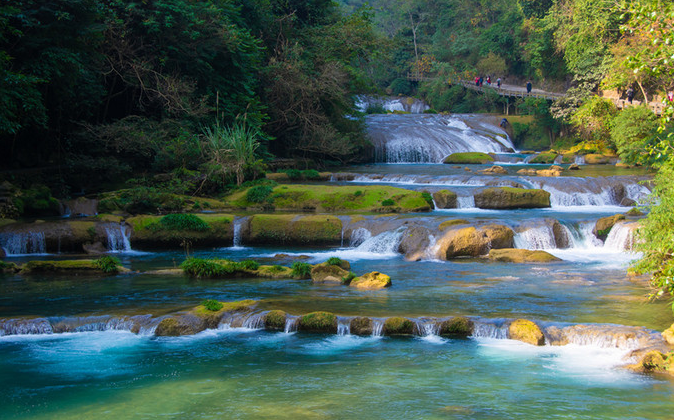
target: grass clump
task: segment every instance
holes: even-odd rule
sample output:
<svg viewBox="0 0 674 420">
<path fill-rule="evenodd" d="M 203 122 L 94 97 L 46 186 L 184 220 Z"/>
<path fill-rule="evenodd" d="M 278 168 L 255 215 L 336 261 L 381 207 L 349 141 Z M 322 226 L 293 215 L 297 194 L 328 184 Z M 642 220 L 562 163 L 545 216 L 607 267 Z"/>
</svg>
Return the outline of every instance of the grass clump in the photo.
<svg viewBox="0 0 674 420">
<path fill-rule="evenodd" d="M 206 260 L 198 258 L 188 258 L 181 264 L 180 268 L 182 268 L 185 273 L 193 277 L 202 278 L 211 278 L 221 276 L 227 274 L 231 274 L 234 270 L 233 264 L 231 262 L 222 260 L 226 263 L 224 264 L 211 260 Z"/>
<path fill-rule="evenodd" d="M 349 285 L 353 279 L 357 277 L 354 272 L 349 272 L 346 276 L 342 277 L 341 282 L 341 283 L 345 285 Z"/>
<path fill-rule="evenodd" d="M 391 199 L 386 199 L 381 202 L 382 206 L 391 206 L 395 205 L 395 202 Z"/>
<path fill-rule="evenodd" d="M 428 192 L 425 191 L 421 193 L 422 197 L 428 204 L 432 209 L 434 206 L 433 199 L 432 195 Z"/>
<path fill-rule="evenodd" d="M 252 260 L 245 260 L 238 263 L 237 264 L 238 268 L 248 270 L 258 270 L 260 266 L 261 265 L 257 262 Z"/>
<path fill-rule="evenodd" d="M 340 258 L 336 257 L 331 257 L 326 261 L 328 265 L 334 265 L 339 266 L 342 264 L 342 260 Z"/>
<path fill-rule="evenodd" d="M 310 277 L 312 268 L 311 264 L 295 261 L 291 266 L 293 276 L 302 278 L 306 278 Z"/>
<path fill-rule="evenodd" d="M 109 256 L 102 256 L 94 262 L 104 273 L 110 274 L 114 274 L 119 272 L 120 261 L 116 258 Z"/>
<path fill-rule="evenodd" d="M 201 303 L 207 311 L 216 312 L 222 309 L 224 305 L 220 302 L 216 300 L 210 299 L 206 299 L 208 300 L 205 300 Z"/>
</svg>

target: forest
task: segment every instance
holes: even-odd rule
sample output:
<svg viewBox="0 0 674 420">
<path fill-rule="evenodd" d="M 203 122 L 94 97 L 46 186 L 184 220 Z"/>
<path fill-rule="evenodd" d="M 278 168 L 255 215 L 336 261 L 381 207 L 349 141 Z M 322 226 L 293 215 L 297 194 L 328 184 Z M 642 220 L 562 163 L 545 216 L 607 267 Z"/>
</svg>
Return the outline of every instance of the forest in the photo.
<svg viewBox="0 0 674 420">
<path fill-rule="evenodd" d="M 653 273 L 656 295 L 674 291 L 674 191 L 668 181 L 674 173 L 672 121 L 674 106 L 665 96 L 674 89 L 674 5 L 665 0 L 478 0 L 370 0 L 191 0 L 122 1 L 118 0 L 16 0 L 0 5 L 0 144 L 2 148 L 0 180 L 11 183 L 15 200 L 0 207 L 1 217 L 40 216 L 56 213 L 52 197 L 65 198 L 124 189 L 139 208 L 157 208 L 163 193 L 217 196 L 246 183 L 264 182 L 264 172 L 282 168 L 315 169 L 371 160 L 371 148 L 364 131 L 364 114 L 355 108 L 355 94 L 413 95 L 429 103 L 432 112 L 471 113 L 503 113 L 503 97 L 469 91 L 456 82 L 482 75 L 521 86 L 530 79 L 536 87 L 567 95 L 558 101 L 527 98 L 516 103 L 517 112 L 532 117 L 513 126 L 516 144 L 521 148 L 541 149 L 611 150 L 626 164 L 650 167 L 656 172 L 650 212 L 641 231 L 643 257 L 636 270 Z M 666 111 L 656 116 L 646 107 L 632 107 L 620 112 L 604 95 L 610 92 L 622 98 L 632 88 L 637 102 L 664 102 Z M 409 80 L 408 75 L 421 76 L 421 82 Z"/>
</svg>

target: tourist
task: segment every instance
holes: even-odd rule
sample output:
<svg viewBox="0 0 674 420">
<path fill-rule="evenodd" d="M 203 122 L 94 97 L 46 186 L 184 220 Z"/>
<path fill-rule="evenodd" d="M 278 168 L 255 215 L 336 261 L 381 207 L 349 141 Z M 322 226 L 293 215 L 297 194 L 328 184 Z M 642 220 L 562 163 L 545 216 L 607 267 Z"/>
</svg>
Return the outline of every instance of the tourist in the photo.
<svg viewBox="0 0 674 420">
<path fill-rule="evenodd" d="M 505 118 L 503 118 L 500 123 L 500 127 L 502 127 L 503 129 L 507 129 L 506 128 L 508 124 L 508 120 Z"/>
<path fill-rule="evenodd" d="M 479 78 L 479 86 L 481 87 L 483 84 L 484 79 L 481 75 Z"/>
<path fill-rule="evenodd" d="M 497 85 L 498 89 L 500 89 L 502 84 L 502 81 L 500 77 L 498 78 L 497 79 Z"/>
<path fill-rule="evenodd" d="M 532 89 L 532 82 L 530 80 L 526 83 L 526 87 L 527 95 L 529 95 L 531 93 Z"/>
<path fill-rule="evenodd" d="M 491 86 L 491 77 L 489 76 L 487 76 L 486 82 L 488 86 Z"/>
<path fill-rule="evenodd" d="M 480 85 L 480 80 L 479 76 L 476 76 L 475 79 L 475 85 L 478 86 Z"/>
<path fill-rule="evenodd" d="M 626 91 L 628 101 L 631 105 L 632 104 L 634 96 L 634 90 L 630 87 L 629 89 L 628 87 L 627 93 Z"/>
</svg>

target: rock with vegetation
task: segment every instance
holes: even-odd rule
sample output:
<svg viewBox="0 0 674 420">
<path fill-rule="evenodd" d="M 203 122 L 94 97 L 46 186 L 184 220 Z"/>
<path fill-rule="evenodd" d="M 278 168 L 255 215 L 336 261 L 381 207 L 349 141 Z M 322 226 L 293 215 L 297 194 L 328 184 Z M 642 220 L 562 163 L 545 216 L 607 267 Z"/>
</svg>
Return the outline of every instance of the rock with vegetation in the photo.
<svg viewBox="0 0 674 420">
<path fill-rule="evenodd" d="M 233 237 L 232 215 L 213 213 L 215 214 L 171 214 L 164 216 L 157 216 L 143 215 L 129 218 L 125 220 L 132 228 L 131 242 L 136 246 L 146 248 L 182 248 L 188 243 L 192 246 L 222 246 L 231 245 Z"/>
<path fill-rule="evenodd" d="M 592 231 L 595 236 L 603 241 L 605 241 L 614 225 L 619 221 L 625 219 L 625 215 L 621 214 L 615 214 L 617 215 L 609 216 L 598 219 Z"/>
<path fill-rule="evenodd" d="M 284 331 L 285 327 L 287 315 L 284 311 L 280 310 L 272 310 L 265 315 L 264 320 L 264 324 L 266 329 L 271 330 L 277 330 Z"/>
<path fill-rule="evenodd" d="M 670 327 L 662 332 L 662 336 L 665 341 L 670 345 L 674 346 L 674 325 L 673 323 Z"/>
<path fill-rule="evenodd" d="M 537 176 L 537 172 L 539 172 L 535 169 L 532 169 L 524 168 L 517 171 L 518 174 L 530 176 Z"/>
<path fill-rule="evenodd" d="M 20 273 L 24 274 L 35 273 L 75 274 L 99 274 L 103 275 L 114 274 L 121 272 L 128 272 L 129 270 L 121 266 L 120 262 L 115 258 L 108 256 L 104 256 L 96 260 L 89 259 L 73 260 L 30 261 L 20 266 Z"/>
<path fill-rule="evenodd" d="M 410 320 L 406 318 L 400 317 L 390 317 L 385 320 L 383 327 L 383 334 L 388 336 L 393 335 L 412 335 L 414 330 L 414 323 Z"/>
<path fill-rule="evenodd" d="M 490 163 L 494 161 L 493 157 L 485 153 L 479 152 L 462 152 L 458 153 L 454 153 L 446 157 L 443 161 L 443 163 L 448 164 L 483 164 Z"/>
<path fill-rule="evenodd" d="M 493 249 L 489 251 L 488 259 L 501 262 L 524 263 L 542 263 L 560 261 L 561 260 L 545 251 L 539 250 L 532 250 L 509 248 L 504 249 Z"/>
<path fill-rule="evenodd" d="M 550 193 L 541 189 L 527 189 L 507 187 L 496 187 L 484 189 L 477 193 L 474 197 L 476 207 L 484 209 L 506 209 L 529 208 L 546 208 L 551 206 L 550 201 Z"/>
<path fill-rule="evenodd" d="M 238 262 L 224 259 L 204 259 L 192 257 L 185 260 L 180 267 L 187 276 L 198 278 L 234 278 L 241 277 L 264 278 L 282 279 L 293 278 L 299 278 L 292 268 L 276 265 L 261 265 L 257 262 L 252 260 L 246 260 Z"/>
<path fill-rule="evenodd" d="M 258 302 L 251 300 L 246 300 L 230 302 L 222 302 L 208 299 L 204 301 L 198 306 L 187 312 L 180 313 L 163 319 L 158 325 L 155 331 L 155 336 L 175 336 L 192 335 L 207 329 L 211 329 L 216 328 L 225 316 L 250 311 Z"/>
<path fill-rule="evenodd" d="M 524 342 L 536 346 L 543 346 L 545 343 L 545 338 L 539 326 L 531 321 L 523 319 L 516 319 L 510 323 L 508 330 L 508 335 L 510 339 Z"/>
<path fill-rule="evenodd" d="M 252 244 L 313 245 L 337 245 L 341 244 L 342 222 L 338 217 L 327 215 L 311 215 L 307 216 L 287 214 L 280 215 L 270 214 L 266 215 L 255 215 L 250 218 L 250 232 L 246 242 Z"/>
<path fill-rule="evenodd" d="M 332 313 L 319 311 L 303 315 L 299 318 L 298 330 L 303 331 L 317 333 L 337 333 L 337 317 Z"/>
<path fill-rule="evenodd" d="M 376 271 L 359 276 L 350 281 L 350 286 L 358 289 L 367 290 L 377 290 L 392 286 L 391 278 L 387 275 Z"/>
<path fill-rule="evenodd" d="M 433 193 L 433 199 L 437 208 L 441 209 L 456 208 L 457 206 L 457 194 L 451 191 L 447 190 L 441 190 Z"/>
<path fill-rule="evenodd" d="M 350 323 L 350 330 L 351 334 L 355 335 L 364 336 L 369 336 L 373 334 L 373 324 L 374 324 L 372 319 L 367 317 L 354 317 Z"/>
<path fill-rule="evenodd" d="M 504 168 L 498 165 L 494 165 L 489 168 L 478 171 L 483 174 L 492 175 L 507 175 L 508 171 Z"/>
<path fill-rule="evenodd" d="M 551 152 L 543 152 L 541 153 L 540 153 L 536 156 L 532 158 L 529 162 L 534 164 L 539 163 L 546 164 L 550 164 L 554 163 L 557 157 L 557 153 Z"/>
<path fill-rule="evenodd" d="M 440 326 L 439 331 L 439 335 L 443 336 L 466 337 L 470 336 L 473 331 L 474 323 L 469 318 L 462 316 L 458 316 L 449 320 L 443 321 Z"/>
<path fill-rule="evenodd" d="M 604 155 L 598 154 L 588 154 L 584 157 L 586 165 L 587 164 L 608 164 L 610 161 L 610 157 Z"/>
<path fill-rule="evenodd" d="M 491 248 L 509 248 L 513 246 L 514 232 L 508 227 L 501 225 L 491 224 L 478 228 L 473 226 L 463 227 L 456 227 L 446 230 L 441 238 L 437 240 L 436 246 L 437 252 L 437 257 L 441 259 L 450 259 L 460 257 L 475 257 L 487 254 Z"/>
<path fill-rule="evenodd" d="M 311 278 L 313 283 L 336 283 L 341 284 L 343 280 L 342 279 L 349 275 L 349 271 L 342 268 L 338 265 L 332 265 L 325 262 L 313 266 L 311 270 Z"/>
</svg>

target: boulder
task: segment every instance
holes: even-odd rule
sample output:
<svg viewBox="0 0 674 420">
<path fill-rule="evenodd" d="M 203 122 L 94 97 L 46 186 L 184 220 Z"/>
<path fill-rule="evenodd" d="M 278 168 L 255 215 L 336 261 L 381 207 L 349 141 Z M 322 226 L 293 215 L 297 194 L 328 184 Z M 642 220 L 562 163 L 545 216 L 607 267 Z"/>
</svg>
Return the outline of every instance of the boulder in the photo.
<svg viewBox="0 0 674 420">
<path fill-rule="evenodd" d="M 341 283 L 343 278 L 347 276 L 350 272 L 337 265 L 332 265 L 325 263 L 321 263 L 313 267 L 311 271 L 311 278 L 313 283 L 325 283 L 330 282 L 337 283 Z"/>
<path fill-rule="evenodd" d="M 616 215 L 604 217 L 599 219 L 596 223 L 593 229 L 593 234 L 603 241 L 605 241 L 610 231 L 617 222 L 626 218 L 623 214 L 616 214 Z"/>
<path fill-rule="evenodd" d="M 451 219 L 441 223 L 438 228 L 440 230 L 444 230 L 450 227 L 463 224 L 469 224 L 468 220 L 462 219 Z"/>
<path fill-rule="evenodd" d="M 447 190 L 441 190 L 433 193 L 433 199 L 436 207 L 440 209 L 455 208 L 457 207 L 457 194 L 451 191 Z"/>
<path fill-rule="evenodd" d="M 509 248 L 504 249 L 490 249 L 488 259 L 501 262 L 526 263 L 532 262 L 539 263 L 561 261 L 560 259 L 544 251 L 538 250 L 532 250 Z"/>
<path fill-rule="evenodd" d="M 674 345 L 674 325 L 673 323 L 670 327 L 662 332 L 662 336 L 665 341 L 670 345 Z"/>
<path fill-rule="evenodd" d="M 373 331 L 373 322 L 371 318 L 365 317 L 356 317 L 351 320 L 350 326 L 350 330 L 351 334 L 363 336 L 368 336 L 372 335 Z"/>
<path fill-rule="evenodd" d="M 414 323 L 408 319 L 401 317 L 392 317 L 387 319 L 384 323 L 383 330 L 384 335 L 409 335 L 413 334 L 414 328 Z"/>
<path fill-rule="evenodd" d="M 514 246 L 514 231 L 510 228 L 506 226 L 502 225 L 494 224 L 490 224 L 482 227 L 481 229 L 485 234 L 489 242 L 489 247 L 493 249 L 504 248 L 509 248 Z"/>
<path fill-rule="evenodd" d="M 541 189 L 526 189 L 507 187 L 497 187 L 493 188 L 487 188 L 475 194 L 474 198 L 476 207 L 484 209 L 505 209 L 528 208 L 545 208 L 550 207 L 550 193 Z"/>
<path fill-rule="evenodd" d="M 507 175 L 508 171 L 504 168 L 500 166 L 496 165 L 494 165 L 489 168 L 478 171 L 479 172 L 483 174 L 498 175 Z"/>
<path fill-rule="evenodd" d="M 4 258 L 6 257 L 6 253 L 4 249 L 0 247 L 0 258 Z"/>
<path fill-rule="evenodd" d="M 644 213 L 637 208 L 638 207 L 633 207 L 625 213 L 626 216 L 635 217 L 645 216 L 644 215 Z"/>
<path fill-rule="evenodd" d="M 568 234 L 567 231 L 559 221 L 553 219 L 552 224 L 552 229 L 555 241 L 556 247 L 560 249 L 567 248 L 571 246 L 571 239 Z"/>
<path fill-rule="evenodd" d="M 538 325 L 531 321 L 523 319 L 517 319 L 512 321 L 508 329 L 509 339 L 517 340 L 536 346 L 543 346 L 545 343 L 545 338 L 541 330 Z"/>
<path fill-rule="evenodd" d="M 474 323 L 468 318 L 463 316 L 458 316 L 446 321 L 443 321 L 440 326 L 439 335 L 444 336 L 452 336 L 467 337 L 471 335 L 473 331 Z"/>
<path fill-rule="evenodd" d="M 493 248 L 508 247 L 513 247 L 513 242 L 514 232 L 510 228 L 500 225 L 491 224 L 478 229 L 472 226 L 450 229 L 437 241 L 437 257 L 441 259 L 451 259 L 457 257 L 475 257 L 486 254 Z"/>
<path fill-rule="evenodd" d="M 205 326 L 203 320 L 196 316 L 183 315 L 179 316 L 165 318 L 160 322 L 155 330 L 155 336 L 176 336 L 193 335 L 205 329 Z"/>
<path fill-rule="evenodd" d="M 570 170 L 580 170 L 581 168 L 578 164 L 574 163 L 572 164 L 567 168 Z"/>
<path fill-rule="evenodd" d="M 517 171 L 518 174 L 530 176 L 536 176 L 537 174 L 537 170 L 535 169 L 521 169 Z"/>
<path fill-rule="evenodd" d="M 585 163 L 588 164 L 608 164 L 609 162 L 609 158 L 610 157 L 599 154 L 589 154 L 585 155 Z"/>
<path fill-rule="evenodd" d="M 636 201 L 630 198 L 626 197 L 625 197 L 621 200 L 620 205 L 620 206 L 627 207 L 632 207 L 636 205 L 637 204 Z"/>
<path fill-rule="evenodd" d="M 342 222 L 338 217 L 327 215 L 312 215 L 308 216 L 268 214 L 264 215 L 255 215 L 250 218 L 250 225 L 249 237 L 245 238 L 245 243 L 256 244 L 319 245 L 340 245 L 342 237 Z"/>
<path fill-rule="evenodd" d="M 319 311 L 307 314 L 300 317 L 298 326 L 298 330 L 302 331 L 320 333 L 336 333 L 338 322 L 337 318 L 333 313 Z"/>
<path fill-rule="evenodd" d="M 409 261 L 417 261 L 421 259 L 426 255 L 426 251 L 430 245 L 430 241 L 429 237 L 431 233 L 428 228 L 420 226 L 415 226 L 408 228 L 403 236 L 398 249 L 405 257 Z"/>
<path fill-rule="evenodd" d="M 99 241 L 100 242 L 90 243 L 86 243 L 82 246 L 85 253 L 92 255 L 98 255 L 106 253 L 108 251 L 106 247 Z"/>
<path fill-rule="evenodd" d="M 443 163 L 448 164 L 483 164 L 490 163 L 494 161 L 493 157 L 485 153 L 479 152 L 463 152 L 459 153 L 454 153 L 446 157 L 443 161 Z"/>
<path fill-rule="evenodd" d="M 556 177 L 561 176 L 563 170 L 564 169 L 559 166 L 555 165 L 553 165 L 548 168 L 549 169 L 537 170 L 536 173 L 538 176 L 549 177 Z"/>
<path fill-rule="evenodd" d="M 551 152 L 544 152 L 540 153 L 529 161 L 529 163 L 535 163 L 550 164 L 554 163 L 557 157 L 557 153 Z"/>
<path fill-rule="evenodd" d="M 269 330 L 279 330 L 283 331 L 285 328 L 285 326 L 287 315 L 284 311 L 280 310 L 272 310 L 265 315 L 264 320 L 265 328 Z"/>
<path fill-rule="evenodd" d="M 350 286 L 358 289 L 369 290 L 377 290 L 385 288 L 390 287 L 392 283 L 390 276 L 374 271 L 355 278 L 351 281 Z"/>
<path fill-rule="evenodd" d="M 76 199 L 64 201 L 63 205 L 69 209 L 71 216 L 95 216 L 98 212 L 98 200 L 94 199 L 88 199 L 84 197 L 80 197 Z"/>
</svg>

